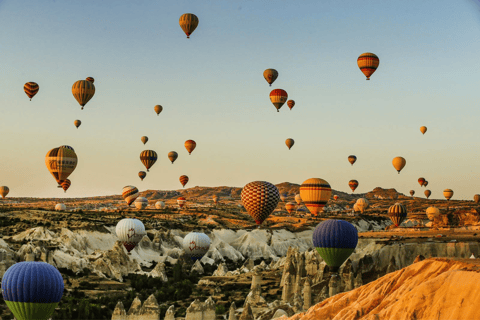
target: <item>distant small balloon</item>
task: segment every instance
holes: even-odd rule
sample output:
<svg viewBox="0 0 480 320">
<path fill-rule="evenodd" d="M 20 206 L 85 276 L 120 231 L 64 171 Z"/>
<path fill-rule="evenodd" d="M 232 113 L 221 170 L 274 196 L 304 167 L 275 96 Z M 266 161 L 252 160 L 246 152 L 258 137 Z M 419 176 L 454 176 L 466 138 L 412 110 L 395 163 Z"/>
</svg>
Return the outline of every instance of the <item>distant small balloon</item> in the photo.
<svg viewBox="0 0 480 320">
<path fill-rule="evenodd" d="M 1 198 L 5 198 L 9 192 L 9 188 L 6 186 L 1 186 L 0 189 L 0 195 L 3 197 Z"/>
<path fill-rule="evenodd" d="M 74 83 L 72 87 L 72 93 L 74 97 L 77 101 L 82 107 L 81 109 L 83 110 L 84 106 L 92 99 L 95 93 L 95 87 L 93 83 L 89 81 L 83 80 L 79 80 Z"/>
<path fill-rule="evenodd" d="M 480 195 L 479 194 L 475 194 L 474 196 L 474 200 L 477 204 L 478 203 L 480 202 Z"/>
<path fill-rule="evenodd" d="M 30 99 L 30 101 L 31 101 L 33 97 L 37 94 L 39 90 L 39 86 L 37 83 L 33 82 L 26 82 L 24 86 L 24 91 Z"/>
<path fill-rule="evenodd" d="M 168 153 L 168 157 L 172 164 L 173 164 L 178 157 L 178 153 L 174 151 L 172 151 Z"/>
<path fill-rule="evenodd" d="M 290 110 L 295 106 L 295 101 L 293 100 L 288 100 L 287 102 L 287 106 L 288 106 Z"/>
<path fill-rule="evenodd" d="M 193 140 L 187 140 L 184 145 L 186 149 L 189 153 L 189 155 L 191 154 L 196 147 L 196 142 Z"/>
<path fill-rule="evenodd" d="M 144 145 L 148 142 L 148 137 L 146 136 L 142 136 L 141 138 L 141 142 L 142 141 Z"/>
<path fill-rule="evenodd" d="M 181 184 L 182 184 L 183 187 L 186 187 L 184 186 L 188 183 L 189 179 L 188 176 L 185 175 L 181 175 L 179 179 Z"/>
<path fill-rule="evenodd" d="M 358 57 L 357 62 L 358 66 L 362 72 L 366 76 L 366 80 L 370 80 L 371 75 L 375 72 L 379 65 L 379 58 L 375 54 L 366 52 L 362 54 Z"/>
<path fill-rule="evenodd" d="M 424 193 L 427 198 L 428 199 L 431 194 L 431 191 L 429 190 L 425 190 Z"/>
<path fill-rule="evenodd" d="M 274 69 L 266 69 L 263 74 L 263 75 L 265 79 L 269 84 L 271 86 L 273 82 L 277 79 L 278 75 L 278 72 Z"/>
<path fill-rule="evenodd" d="M 143 180 L 146 176 L 147 175 L 145 171 L 140 171 L 138 174 L 138 175 L 141 179 L 143 182 Z"/>
<path fill-rule="evenodd" d="M 286 91 L 282 89 L 275 89 L 271 91 L 270 95 L 270 99 L 274 106 L 276 107 L 277 111 L 278 113 L 280 109 L 287 100 L 288 99 L 288 95 Z"/>
<path fill-rule="evenodd" d="M 427 127 L 423 126 L 419 128 L 421 129 L 420 130 L 422 134 L 425 134 L 427 130 Z"/>
<path fill-rule="evenodd" d="M 289 149 L 289 151 L 294 144 L 294 140 L 290 138 L 287 138 L 285 142 L 287 146 Z"/>
<path fill-rule="evenodd" d="M 289 214 L 294 210 L 295 210 L 296 204 L 293 202 L 288 202 L 285 206 L 286 209 Z"/>
<path fill-rule="evenodd" d="M 410 194 L 413 198 L 413 196 L 415 193 L 415 191 L 414 190 L 410 190 Z"/>
<path fill-rule="evenodd" d="M 355 155 L 351 155 L 348 157 L 348 161 L 351 163 L 352 167 L 355 162 L 356 162 L 357 158 Z"/>
<path fill-rule="evenodd" d="M 157 201 L 155 204 L 155 208 L 158 209 L 164 209 L 166 205 L 165 204 L 163 201 Z"/>
<path fill-rule="evenodd" d="M 141 162 L 143 163 L 147 170 L 148 173 L 150 168 L 154 165 L 157 160 L 157 154 L 155 151 L 151 150 L 145 150 L 141 152 L 140 157 Z"/>
<path fill-rule="evenodd" d="M 76 120 L 75 119 L 74 124 L 76 126 L 77 130 L 78 128 L 81 124 L 81 121 L 80 120 Z"/>
<path fill-rule="evenodd" d="M 398 175 L 402 169 L 403 169 L 406 164 L 406 160 L 402 157 L 395 157 L 392 161 L 392 163 L 394 167 L 398 172 Z"/>
<path fill-rule="evenodd" d="M 388 209 L 388 214 L 391 220 L 397 228 L 403 221 L 404 221 L 407 216 L 407 208 L 403 205 L 399 203 L 397 203 L 393 205 Z"/>
<path fill-rule="evenodd" d="M 433 221 L 435 218 L 436 217 L 440 215 L 440 212 L 438 208 L 434 207 L 428 207 L 426 210 L 426 214 L 428 218 L 428 219 Z"/>
<path fill-rule="evenodd" d="M 179 22 L 180 26 L 187 36 L 187 38 L 190 38 L 190 36 L 194 31 L 197 27 L 199 23 L 199 21 L 198 17 L 194 14 L 190 13 L 185 13 L 187 14 L 184 14 L 180 17 Z"/>
<path fill-rule="evenodd" d="M 424 186 L 425 181 L 426 180 L 422 177 L 418 179 L 418 184 L 419 182 L 420 186 Z"/>
<path fill-rule="evenodd" d="M 187 200 L 183 197 L 179 197 L 177 200 L 177 203 L 180 208 L 181 208 L 185 205 L 186 201 Z"/>
<path fill-rule="evenodd" d="M 334 197 L 333 197 L 335 201 L 337 201 L 339 197 L 337 196 L 339 195 L 334 195 Z"/>
<path fill-rule="evenodd" d="M 358 182 L 357 180 L 350 180 L 349 183 L 348 182 L 350 189 L 351 187 L 352 192 L 354 192 L 356 188 L 357 188 L 359 183 Z"/>
<path fill-rule="evenodd" d="M 448 200 L 450 200 L 452 197 L 454 193 L 453 190 L 449 189 L 445 189 L 443 192 L 444 197 Z"/>
<path fill-rule="evenodd" d="M 122 196 L 127 203 L 128 206 L 130 206 L 135 200 L 139 195 L 139 191 L 136 187 L 132 186 L 125 186 L 122 191 Z"/>
<path fill-rule="evenodd" d="M 145 209 L 148 205 L 149 204 L 147 199 L 144 197 L 137 197 L 137 198 L 134 202 L 135 207 L 139 210 Z"/>
<path fill-rule="evenodd" d="M 301 194 L 296 194 L 294 199 L 295 199 L 296 202 L 299 206 L 302 202 L 302 199 L 300 195 Z"/>
<path fill-rule="evenodd" d="M 154 110 L 157 114 L 157 116 L 162 112 L 163 108 L 161 105 L 156 105 L 154 108 Z"/>
</svg>

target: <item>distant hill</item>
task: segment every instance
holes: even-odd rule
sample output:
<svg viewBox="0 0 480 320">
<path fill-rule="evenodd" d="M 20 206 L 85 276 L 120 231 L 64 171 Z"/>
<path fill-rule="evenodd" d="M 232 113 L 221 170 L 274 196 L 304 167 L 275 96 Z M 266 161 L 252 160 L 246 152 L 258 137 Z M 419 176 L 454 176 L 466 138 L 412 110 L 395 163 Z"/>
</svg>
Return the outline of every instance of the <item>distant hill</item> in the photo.
<svg viewBox="0 0 480 320">
<path fill-rule="evenodd" d="M 398 192 L 394 188 L 386 189 L 385 189 L 378 187 L 369 192 L 365 195 L 367 199 L 382 199 L 380 200 L 387 199 L 391 200 L 400 199 L 409 199 L 410 197 L 405 196 L 405 195 Z"/>
</svg>

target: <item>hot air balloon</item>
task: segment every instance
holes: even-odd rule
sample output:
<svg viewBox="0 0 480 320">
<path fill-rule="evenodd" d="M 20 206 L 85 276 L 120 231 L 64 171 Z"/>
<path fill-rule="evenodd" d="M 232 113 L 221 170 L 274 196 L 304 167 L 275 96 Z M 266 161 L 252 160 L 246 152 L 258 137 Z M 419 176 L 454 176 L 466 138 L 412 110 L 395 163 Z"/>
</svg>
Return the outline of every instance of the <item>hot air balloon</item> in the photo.
<svg viewBox="0 0 480 320">
<path fill-rule="evenodd" d="M 358 233 L 356 228 L 348 222 L 343 220 L 327 220 L 320 223 L 313 232 L 313 244 L 319 254 L 329 267 L 329 270 L 333 273 L 337 273 L 340 267 L 348 258 L 352 254 L 356 247 L 358 242 Z"/>
<path fill-rule="evenodd" d="M 132 251 L 135 247 L 143 238 L 146 234 L 145 228 L 142 222 L 137 219 L 133 219 L 127 218 L 121 220 L 117 223 L 115 231 L 117 236 L 122 243 L 126 249 L 129 255 L 131 255 L 130 251 Z"/>
<path fill-rule="evenodd" d="M 183 187 L 187 184 L 189 180 L 188 176 L 184 175 L 181 175 L 179 179 L 181 184 L 182 184 Z"/>
<path fill-rule="evenodd" d="M 265 79 L 269 84 L 271 86 L 273 82 L 277 79 L 278 75 L 278 72 L 274 69 L 266 69 L 263 74 L 263 75 Z"/>
<path fill-rule="evenodd" d="M 172 163 L 173 164 L 178 157 L 178 153 L 174 151 L 172 151 L 168 153 L 168 157 Z"/>
<path fill-rule="evenodd" d="M 359 184 L 357 180 L 350 180 L 348 184 L 352 191 L 353 193 L 358 186 L 358 184 Z"/>
<path fill-rule="evenodd" d="M 440 215 L 440 212 L 438 208 L 434 207 L 428 207 L 426 210 L 426 214 L 428 218 L 428 219 L 433 221 L 435 218 L 436 217 Z"/>
<path fill-rule="evenodd" d="M 415 193 L 415 191 L 414 190 L 410 190 L 410 194 L 413 198 L 413 196 Z"/>
<path fill-rule="evenodd" d="M 431 191 L 429 190 L 425 190 L 424 193 L 427 198 L 428 199 L 431 194 Z"/>
<path fill-rule="evenodd" d="M 294 140 L 290 138 L 288 138 L 285 142 L 287 146 L 289 149 L 289 151 L 294 144 Z"/>
<path fill-rule="evenodd" d="M 278 113 L 280 109 L 287 100 L 288 99 L 288 95 L 286 91 L 281 89 L 275 89 L 271 91 L 270 95 L 270 99 L 272 103 L 273 103 L 277 110 Z"/>
<path fill-rule="evenodd" d="M 65 145 L 63 145 L 58 148 L 65 148 L 70 150 L 75 151 L 71 146 Z"/>
<path fill-rule="evenodd" d="M 143 163 L 147 170 L 148 173 L 150 168 L 153 166 L 157 159 L 157 154 L 155 151 L 151 150 L 145 150 L 141 152 L 140 157 L 141 162 Z"/>
<path fill-rule="evenodd" d="M 353 206 L 353 211 L 356 212 L 360 212 L 361 211 L 358 205 L 355 203 Z"/>
<path fill-rule="evenodd" d="M 288 106 L 290 110 L 295 106 L 295 101 L 293 100 L 288 100 L 287 102 L 287 106 Z"/>
<path fill-rule="evenodd" d="M 362 72 L 366 77 L 366 80 L 370 80 L 371 75 L 375 72 L 379 65 L 379 58 L 375 54 L 366 52 L 362 54 L 358 57 L 357 62 L 358 66 Z"/>
<path fill-rule="evenodd" d="M 122 191 L 122 196 L 127 203 L 128 206 L 130 206 L 135 200 L 139 195 L 139 192 L 137 188 L 133 186 L 125 186 Z"/>
<path fill-rule="evenodd" d="M 158 209 L 164 209 L 166 205 L 165 204 L 163 201 L 157 201 L 155 204 L 155 208 Z"/>
<path fill-rule="evenodd" d="M 426 187 L 428 185 L 428 181 L 425 181 L 423 185 Z"/>
<path fill-rule="evenodd" d="M 419 182 L 420 186 L 423 186 L 425 181 L 426 180 L 422 177 L 418 179 L 418 184 Z"/>
<path fill-rule="evenodd" d="M 187 14 L 184 14 L 180 17 L 179 22 L 180 26 L 187 36 L 187 38 L 190 38 L 190 36 L 194 31 L 197 28 L 199 21 L 198 17 L 196 15 L 189 13 L 185 13 Z"/>
<path fill-rule="evenodd" d="M 55 209 L 57 211 L 65 211 L 66 209 L 66 205 L 62 203 L 58 203 L 60 204 L 56 204 Z"/>
<path fill-rule="evenodd" d="M 296 194 L 294 200 L 295 198 L 296 203 L 299 205 L 301 204 L 302 200 L 302 199 L 300 194 Z"/>
<path fill-rule="evenodd" d="M 194 262 L 195 261 L 200 259 L 208 252 L 211 242 L 210 238 L 206 234 L 202 233 L 194 232 L 190 232 L 192 233 L 187 234 L 183 240 L 183 248 L 187 257 L 191 258 Z"/>
<path fill-rule="evenodd" d="M 196 147 L 196 142 L 193 140 L 187 140 L 185 143 L 185 147 L 186 149 L 189 153 L 190 156 L 191 153 Z"/>
<path fill-rule="evenodd" d="M 161 105 L 156 105 L 154 108 L 154 110 L 157 114 L 157 116 L 162 112 L 163 108 Z"/>
<path fill-rule="evenodd" d="M 356 162 L 357 158 L 355 155 L 351 155 L 348 157 L 348 161 L 351 163 L 352 167 L 355 162 Z"/>
<path fill-rule="evenodd" d="M 139 196 L 134 202 L 135 207 L 139 210 L 145 209 L 148 205 L 149 204 L 147 199 L 145 197 L 141 197 Z"/>
<path fill-rule="evenodd" d="M 300 188 L 300 194 L 303 201 L 306 206 L 309 210 L 312 215 L 317 216 L 318 212 L 322 212 L 325 205 L 331 197 L 332 190 L 328 182 L 322 179 L 318 178 L 312 178 L 303 182 Z"/>
<path fill-rule="evenodd" d="M 480 195 L 479 194 L 475 194 L 474 196 L 474 200 L 477 204 L 478 203 L 480 202 Z"/>
<path fill-rule="evenodd" d="M 280 199 L 282 202 L 286 202 L 285 201 L 287 197 L 286 198 L 285 194 L 280 194 Z"/>
<path fill-rule="evenodd" d="M 388 214 L 391 220 L 397 228 L 401 223 L 402 223 L 407 216 L 407 208 L 403 205 L 399 203 L 397 203 L 393 205 L 388 209 Z"/>
<path fill-rule="evenodd" d="M 78 130 L 78 128 L 81 124 L 81 121 L 79 120 L 75 120 L 74 123 L 75 126 Z"/>
<path fill-rule="evenodd" d="M 15 318 L 20 320 L 35 319 L 45 320 L 51 318 L 55 310 L 63 295 L 64 289 L 64 281 L 59 271 L 49 263 L 32 261 L 22 261 L 14 264 L 4 273 L 1 284 L 3 299 Z"/>
<path fill-rule="evenodd" d="M 82 111 L 84 107 L 94 95 L 95 93 L 95 87 L 93 83 L 89 81 L 83 80 L 79 80 L 74 83 L 72 87 L 72 93 L 75 98 L 82 107 Z"/>
<path fill-rule="evenodd" d="M 9 188 L 6 186 L 1 186 L 0 189 L 0 194 L 4 200 L 5 196 L 6 197 L 9 192 Z"/>
<path fill-rule="evenodd" d="M 183 197 L 179 197 L 177 200 L 177 203 L 180 208 L 181 208 L 185 205 L 186 201 L 187 200 Z"/>
<path fill-rule="evenodd" d="M 70 187 L 71 183 L 72 182 L 68 179 L 65 179 L 61 184 L 61 186 L 63 189 L 66 194 L 67 189 Z"/>
<path fill-rule="evenodd" d="M 39 86 L 37 83 L 33 82 L 26 82 L 24 86 L 24 90 L 27 95 L 30 99 L 30 101 L 31 101 L 33 97 L 37 94 L 39 90 Z"/>
<path fill-rule="evenodd" d="M 453 193 L 453 190 L 449 189 L 445 189 L 443 192 L 444 197 L 448 200 L 450 200 L 450 199 L 453 195 L 454 191 Z"/>
<path fill-rule="evenodd" d="M 147 175 L 145 171 L 139 171 L 138 175 L 141 179 L 143 182 L 143 180 L 146 176 Z"/>
<path fill-rule="evenodd" d="M 392 163 L 394 167 L 398 172 L 398 175 L 400 172 L 404 167 L 406 163 L 406 160 L 402 157 L 395 157 L 392 162 Z"/>
<path fill-rule="evenodd" d="M 419 128 L 421 129 L 419 130 L 423 133 L 421 134 L 425 134 L 427 130 L 427 127 L 423 126 Z"/>
<path fill-rule="evenodd" d="M 142 143 L 145 145 L 148 141 L 148 137 L 146 136 L 142 136 L 141 139 Z"/>
<path fill-rule="evenodd" d="M 333 197 L 335 201 L 337 201 L 339 197 L 337 196 L 339 195 L 334 195 L 334 197 Z"/>
<path fill-rule="evenodd" d="M 94 83 L 94 78 L 92 77 L 88 77 L 84 80 L 91 82 L 92 83 Z"/>
<path fill-rule="evenodd" d="M 219 200 L 219 196 L 217 195 L 213 195 L 212 199 L 215 204 L 217 204 Z"/>
<path fill-rule="evenodd" d="M 276 208 L 280 199 L 280 195 L 276 186 L 266 181 L 254 181 L 245 185 L 241 192 L 241 199 L 244 206 L 250 215 L 255 221 L 257 225 L 260 225 Z"/>
<path fill-rule="evenodd" d="M 294 202 L 290 202 L 286 203 L 285 207 L 287 211 L 289 214 L 295 209 L 296 205 Z"/>
<path fill-rule="evenodd" d="M 367 199 L 363 198 L 358 198 L 355 204 L 361 213 L 364 213 L 365 211 L 369 206 L 369 201 Z"/>
<path fill-rule="evenodd" d="M 77 156 L 75 152 L 71 149 L 62 146 L 62 147 L 51 149 L 47 154 L 45 158 L 45 162 L 48 170 L 54 177 L 59 187 L 61 187 L 61 183 L 74 171 L 77 165 Z"/>
</svg>

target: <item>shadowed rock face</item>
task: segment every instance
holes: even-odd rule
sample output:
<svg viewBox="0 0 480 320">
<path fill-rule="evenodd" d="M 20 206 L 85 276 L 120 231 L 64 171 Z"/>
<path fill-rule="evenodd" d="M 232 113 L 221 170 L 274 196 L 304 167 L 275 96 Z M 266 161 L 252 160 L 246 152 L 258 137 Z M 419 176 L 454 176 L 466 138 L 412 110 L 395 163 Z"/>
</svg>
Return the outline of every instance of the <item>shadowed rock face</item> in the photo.
<svg viewBox="0 0 480 320">
<path fill-rule="evenodd" d="M 393 199 L 391 200 L 400 199 L 406 199 L 410 197 L 408 197 L 402 194 L 397 192 L 396 189 L 392 188 L 388 189 L 385 189 L 378 187 L 367 193 L 366 194 L 366 198 L 369 199 Z"/>
</svg>

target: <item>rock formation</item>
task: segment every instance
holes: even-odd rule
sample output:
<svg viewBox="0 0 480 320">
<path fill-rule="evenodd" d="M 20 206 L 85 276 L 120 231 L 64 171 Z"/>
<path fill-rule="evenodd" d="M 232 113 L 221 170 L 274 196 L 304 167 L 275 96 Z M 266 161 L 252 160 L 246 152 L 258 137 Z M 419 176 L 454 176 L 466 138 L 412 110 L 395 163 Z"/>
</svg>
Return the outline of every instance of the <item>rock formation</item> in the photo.
<svg viewBox="0 0 480 320">
<path fill-rule="evenodd" d="M 243 311 L 239 318 L 239 320 L 255 320 L 252 309 L 249 303 L 248 302 L 244 304 Z"/>
<path fill-rule="evenodd" d="M 229 315 L 227 320 L 237 320 L 236 313 L 235 314 L 236 307 L 235 302 L 231 302 L 233 303 L 230 305 L 229 311 Z"/>
<path fill-rule="evenodd" d="M 165 316 L 165 319 L 163 320 L 175 320 L 174 311 L 174 307 L 173 305 L 171 306 L 167 309 Z"/>
<path fill-rule="evenodd" d="M 203 304 L 200 300 L 196 299 L 191 304 L 186 311 L 186 315 L 185 320 L 215 320 L 216 315 L 215 312 L 215 303 L 210 296 Z"/>
<path fill-rule="evenodd" d="M 133 300 L 132 304 L 128 312 L 126 312 L 123 304 L 120 300 L 117 304 L 112 315 L 112 320 L 160 320 L 160 308 L 156 299 L 152 293 L 145 301 L 142 306 L 141 300 L 137 297 Z"/>
</svg>

